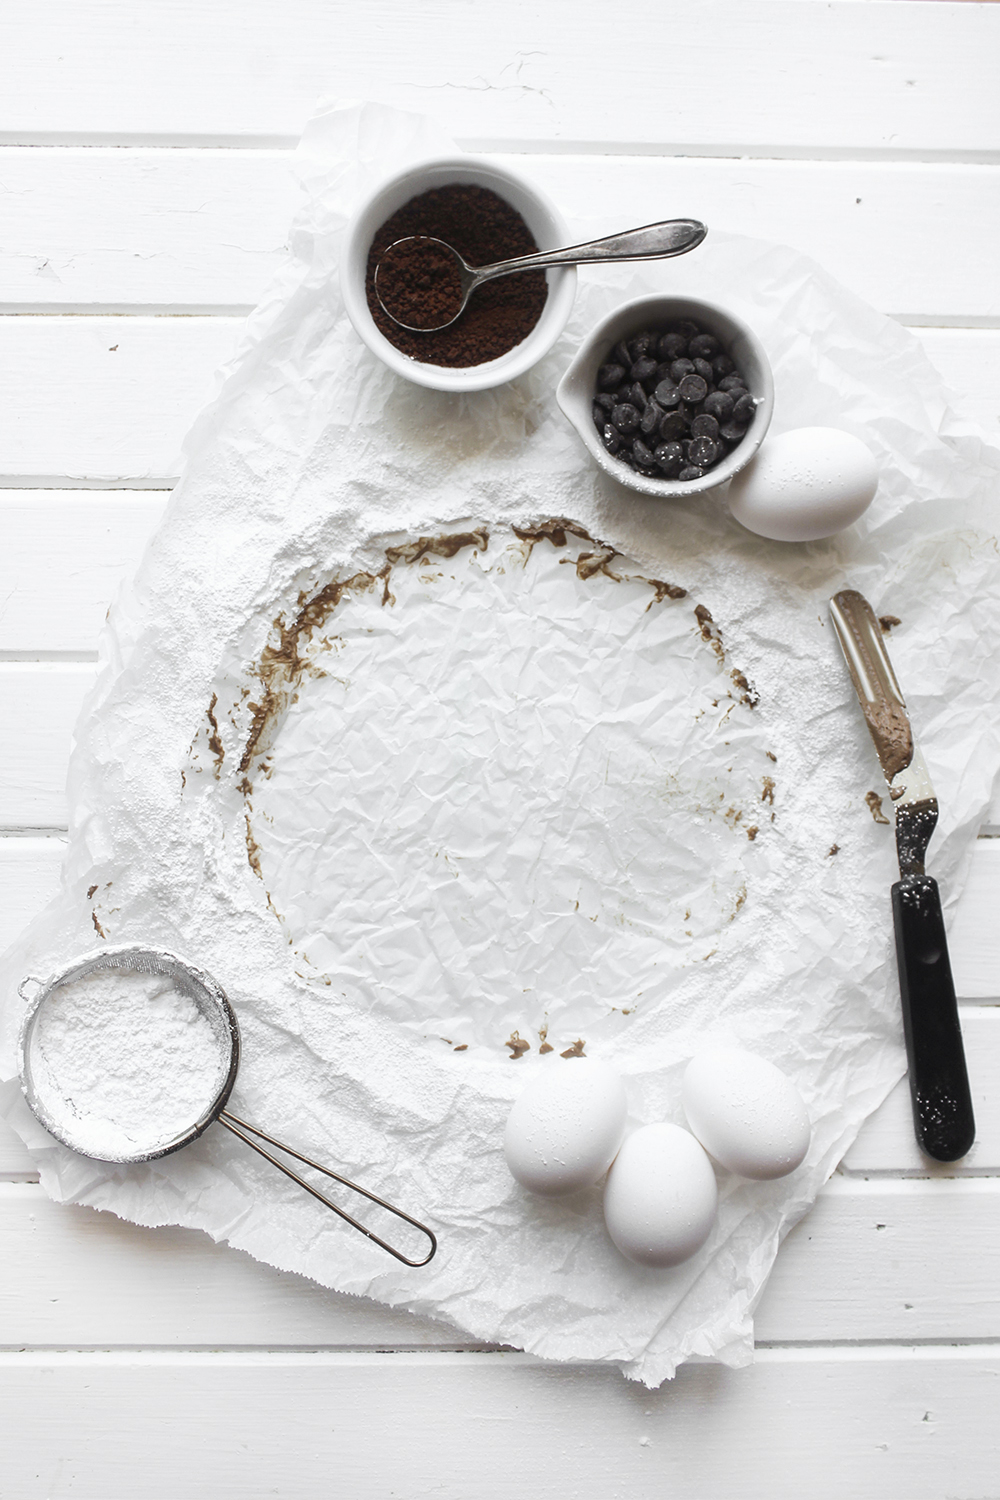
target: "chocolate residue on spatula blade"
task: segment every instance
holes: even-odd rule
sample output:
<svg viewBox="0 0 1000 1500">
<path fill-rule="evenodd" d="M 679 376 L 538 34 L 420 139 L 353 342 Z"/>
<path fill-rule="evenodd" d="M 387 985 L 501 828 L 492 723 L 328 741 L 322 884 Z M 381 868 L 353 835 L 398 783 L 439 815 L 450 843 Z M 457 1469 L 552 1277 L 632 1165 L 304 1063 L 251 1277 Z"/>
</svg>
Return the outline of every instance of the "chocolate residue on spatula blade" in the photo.
<svg viewBox="0 0 1000 1500">
<path fill-rule="evenodd" d="M 891 782 L 896 774 L 910 765 L 913 755 L 913 743 L 911 726 L 906 710 L 893 703 L 862 701 L 861 706 L 872 737 L 886 780 Z"/>
</svg>

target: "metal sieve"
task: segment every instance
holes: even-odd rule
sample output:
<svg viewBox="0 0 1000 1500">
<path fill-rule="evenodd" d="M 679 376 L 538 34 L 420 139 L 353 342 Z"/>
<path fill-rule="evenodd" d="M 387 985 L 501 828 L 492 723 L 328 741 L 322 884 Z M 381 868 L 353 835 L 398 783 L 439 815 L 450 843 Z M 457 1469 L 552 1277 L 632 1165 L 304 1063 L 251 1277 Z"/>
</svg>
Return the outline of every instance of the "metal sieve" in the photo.
<svg viewBox="0 0 1000 1500">
<path fill-rule="evenodd" d="M 240 1035 L 236 1016 L 224 991 L 212 977 L 166 950 L 142 946 L 109 947 L 82 956 L 46 982 L 28 975 L 17 988 L 28 1006 L 21 1025 L 18 1048 L 18 1063 L 21 1086 L 27 1103 L 44 1128 L 65 1146 L 82 1155 L 118 1163 L 142 1163 L 173 1153 L 194 1140 L 217 1121 L 340 1218 L 405 1265 L 419 1267 L 427 1264 L 437 1251 L 437 1241 L 431 1230 L 402 1210 L 331 1169 L 320 1164 L 225 1109 L 236 1080 L 240 1057 Z M 189 997 L 208 1021 L 219 1050 L 219 1087 L 212 1103 L 190 1125 L 154 1149 L 97 1156 L 79 1144 L 63 1121 L 53 1117 L 38 1089 L 31 1067 L 32 1041 L 38 1017 L 48 998 L 63 986 L 102 969 L 167 976 L 183 995 Z M 367 1199 L 425 1235 L 431 1247 L 423 1259 L 412 1259 L 377 1235 L 265 1148 L 261 1141 Z"/>
</svg>

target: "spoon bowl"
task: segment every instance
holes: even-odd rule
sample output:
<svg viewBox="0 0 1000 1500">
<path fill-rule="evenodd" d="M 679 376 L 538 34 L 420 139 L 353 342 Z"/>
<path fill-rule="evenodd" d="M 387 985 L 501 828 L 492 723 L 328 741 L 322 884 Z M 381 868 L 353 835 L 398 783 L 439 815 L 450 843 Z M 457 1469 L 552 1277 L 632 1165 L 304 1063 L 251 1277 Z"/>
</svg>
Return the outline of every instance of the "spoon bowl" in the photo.
<svg viewBox="0 0 1000 1500">
<path fill-rule="evenodd" d="M 373 289 L 385 314 L 401 327 L 414 332 L 440 331 L 454 323 L 464 310 L 473 290 L 480 282 L 480 276 L 453 247 L 438 238 L 430 236 L 407 236 L 391 244 L 382 255 L 375 272 Z"/>
</svg>

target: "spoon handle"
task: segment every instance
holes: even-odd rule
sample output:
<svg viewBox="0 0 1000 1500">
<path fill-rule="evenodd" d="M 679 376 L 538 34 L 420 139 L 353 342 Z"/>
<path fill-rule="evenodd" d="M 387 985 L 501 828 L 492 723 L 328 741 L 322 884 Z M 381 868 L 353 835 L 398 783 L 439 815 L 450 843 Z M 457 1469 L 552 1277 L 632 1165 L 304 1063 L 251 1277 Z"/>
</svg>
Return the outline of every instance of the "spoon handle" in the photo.
<svg viewBox="0 0 1000 1500">
<path fill-rule="evenodd" d="M 622 261 L 667 258 L 685 253 L 700 244 L 707 234 L 707 227 L 702 222 L 686 219 L 675 219 L 638 228 L 561 250 L 540 252 L 475 269 L 476 282 L 530 269 L 604 261 Z"/>
</svg>

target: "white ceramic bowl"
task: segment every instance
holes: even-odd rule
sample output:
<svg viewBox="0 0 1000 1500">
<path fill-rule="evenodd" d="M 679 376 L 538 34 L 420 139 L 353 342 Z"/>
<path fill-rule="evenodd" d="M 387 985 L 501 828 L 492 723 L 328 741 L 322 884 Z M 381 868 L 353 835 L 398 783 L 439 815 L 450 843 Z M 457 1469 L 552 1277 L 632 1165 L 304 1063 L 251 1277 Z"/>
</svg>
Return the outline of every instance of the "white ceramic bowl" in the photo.
<svg viewBox="0 0 1000 1500">
<path fill-rule="evenodd" d="M 653 295 L 623 305 L 597 325 L 584 341 L 556 390 L 557 401 L 600 468 L 619 483 L 648 495 L 670 499 L 699 494 L 723 484 L 747 464 L 759 448 L 771 420 L 774 400 L 773 381 L 765 351 L 753 332 L 731 313 L 716 305 L 689 298 Z M 716 336 L 745 379 L 757 406 L 743 441 L 723 460 L 700 479 L 689 481 L 645 477 L 608 454 L 593 421 L 592 409 L 598 370 L 617 341 L 634 337 L 645 328 L 664 325 L 681 318 L 691 319 Z"/>
<path fill-rule="evenodd" d="M 539 190 L 508 169 L 481 158 L 460 156 L 448 159 L 436 159 L 412 167 L 380 183 L 359 206 L 346 229 L 340 264 L 340 282 L 348 316 L 363 341 L 386 365 L 409 380 L 428 387 L 449 391 L 472 391 L 494 387 L 521 375 L 547 352 L 563 330 L 571 312 L 576 290 L 576 268 L 551 268 L 545 272 L 550 290 L 540 319 L 526 339 L 499 358 L 480 365 L 456 368 L 424 363 L 401 352 L 378 329 L 368 307 L 365 290 L 367 258 L 377 229 L 394 213 L 413 198 L 430 189 L 453 184 L 473 184 L 493 190 L 521 214 L 540 249 L 558 249 L 570 244 L 568 230 L 558 210 Z"/>
</svg>

